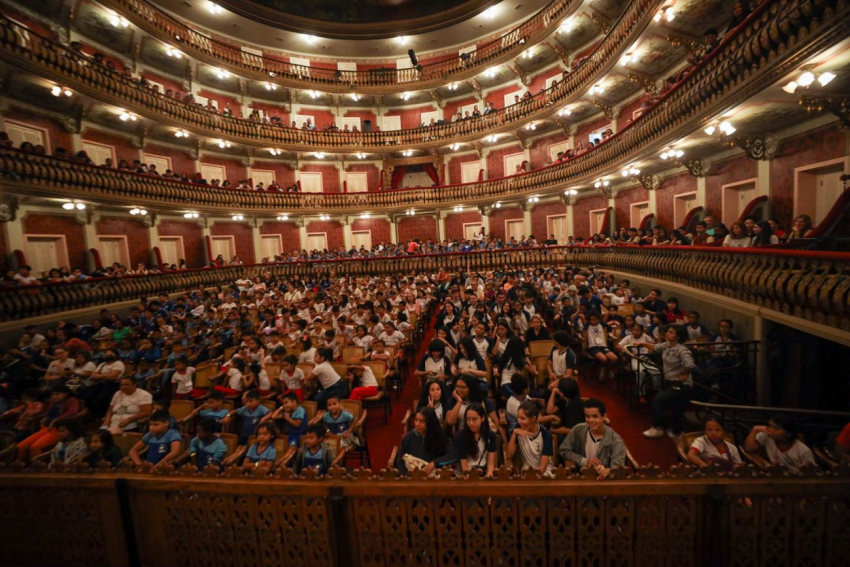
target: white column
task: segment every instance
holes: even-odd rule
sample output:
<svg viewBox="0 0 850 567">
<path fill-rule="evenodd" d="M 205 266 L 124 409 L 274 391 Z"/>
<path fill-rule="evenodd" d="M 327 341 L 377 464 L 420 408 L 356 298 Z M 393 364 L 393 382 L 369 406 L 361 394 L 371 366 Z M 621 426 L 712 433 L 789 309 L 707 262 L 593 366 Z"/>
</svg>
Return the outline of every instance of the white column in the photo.
<svg viewBox="0 0 850 567">
<path fill-rule="evenodd" d="M 610 207 L 609 219 L 610 231 L 612 232 L 618 228 L 616 224 L 616 214 L 615 195 L 612 191 L 612 197 L 607 200 L 607 206 Z"/>
<path fill-rule="evenodd" d="M 301 225 L 299 227 L 299 232 L 300 248 L 301 250 L 306 249 L 307 243 L 307 221 L 303 220 Z"/>
<path fill-rule="evenodd" d="M 343 228 L 344 246 L 346 251 L 350 250 L 353 241 L 351 220 L 347 217 L 344 217 Z"/>
<path fill-rule="evenodd" d="M 255 259 L 255 263 L 260 263 L 262 259 L 262 251 L 260 243 L 261 239 L 260 227 L 261 221 L 255 221 L 252 227 L 252 241 Z"/>
<path fill-rule="evenodd" d="M 707 200 L 706 177 L 697 177 L 697 201 L 696 206 L 702 206 L 707 215 L 710 213 L 707 210 Z M 719 211 L 712 211 L 713 213 L 718 214 L 721 212 Z"/>
<path fill-rule="evenodd" d="M 772 215 L 771 204 L 771 187 L 770 168 L 771 160 L 761 160 L 757 161 L 757 192 L 758 196 L 764 196 L 768 197 L 767 206 L 767 213 L 768 217 Z"/>
<path fill-rule="evenodd" d="M 482 226 L 485 230 L 485 234 L 490 234 L 490 223 L 489 216 L 482 213 L 481 218 Z"/>
<path fill-rule="evenodd" d="M 24 231 L 22 219 L 26 214 L 26 209 L 22 206 L 16 211 L 15 220 L 3 223 L 5 227 L 8 247 L 10 253 L 16 250 L 19 250 L 25 253 L 25 246 Z"/>
<path fill-rule="evenodd" d="M 526 236 L 532 234 L 532 227 L 531 210 L 530 206 L 523 211 L 524 231 Z M 545 239 L 545 235 L 543 238 Z"/>
<path fill-rule="evenodd" d="M 438 236 L 440 241 L 446 240 L 445 219 L 441 211 L 437 213 L 438 229 Z"/>
<path fill-rule="evenodd" d="M 91 210 L 88 223 L 84 225 L 84 238 L 85 250 L 87 251 L 92 248 L 97 249 L 99 244 L 99 241 L 96 229 L 96 223 L 100 218 L 100 213 Z"/>
<path fill-rule="evenodd" d="M 566 207 L 566 232 L 567 236 L 574 235 L 574 207 L 568 204 Z"/>
<path fill-rule="evenodd" d="M 648 190 L 648 199 L 649 213 L 656 215 L 656 223 L 657 221 L 657 195 L 655 190 Z"/>
<path fill-rule="evenodd" d="M 766 348 L 767 342 L 767 326 L 764 318 L 757 314 L 754 318 L 753 339 L 761 341 L 758 356 L 756 368 L 756 404 L 762 406 L 767 406 L 770 402 L 770 378 L 767 370 L 768 360 Z"/>
<path fill-rule="evenodd" d="M 393 218 L 389 218 L 390 233 L 391 243 L 399 243 L 398 230 L 397 222 Z"/>
</svg>

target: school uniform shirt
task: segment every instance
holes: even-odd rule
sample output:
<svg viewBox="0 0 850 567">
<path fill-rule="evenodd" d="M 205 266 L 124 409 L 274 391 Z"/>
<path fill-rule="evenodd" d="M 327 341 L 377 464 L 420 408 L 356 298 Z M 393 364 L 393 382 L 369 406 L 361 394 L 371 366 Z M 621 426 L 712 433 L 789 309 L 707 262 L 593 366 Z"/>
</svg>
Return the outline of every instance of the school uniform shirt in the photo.
<svg viewBox="0 0 850 567">
<path fill-rule="evenodd" d="M 208 418 L 214 419 L 216 423 L 220 423 L 221 421 L 229 412 L 226 408 L 222 408 L 218 410 L 204 409 L 199 412 L 199 418 L 202 420 Z"/>
<path fill-rule="evenodd" d="M 271 385 L 269 377 L 267 371 L 262 368 L 257 376 L 258 384 L 257 386 L 259 390 L 266 391 L 271 390 Z"/>
<path fill-rule="evenodd" d="M 363 367 L 362 375 L 360 378 L 360 387 L 378 387 L 379 385 L 377 380 L 372 370 L 368 365 Z"/>
<path fill-rule="evenodd" d="M 482 359 L 486 360 L 492 347 L 492 343 L 487 337 L 483 337 L 479 340 L 477 337 L 473 337 L 472 341 Z"/>
<path fill-rule="evenodd" d="M 650 336 L 644 332 L 640 338 L 636 339 L 630 334 L 623 337 L 618 344 L 625 348 L 636 344 L 642 342 L 654 344 L 655 340 Z M 639 347 L 636 354 L 645 355 L 649 354 L 649 350 L 645 347 Z"/>
<path fill-rule="evenodd" d="M 66 381 L 66 384 L 73 392 L 84 386 L 89 387 L 94 381 L 90 378 L 82 378 L 82 373 L 87 372 L 90 374 L 96 370 L 97 366 L 94 362 L 88 360 L 84 365 L 79 367 L 75 366 L 72 372 L 72 376 Z"/>
<path fill-rule="evenodd" d="M 386 331 L 382 332 L 378 339 L 382 340 L 388 346 L 396 345 L 405 339 L 405 335 L 396 329 L 392 334 L 388 334 Z"/>
<path fill-rule="evenodd" d="M 468 369 L 482 371 L 486 372 L 486 367 L 482 359 L 477 357 L 472 359 L 466 358 L 459 354 L 454 361 L 459 370 L 466 370 Z M 486 381 L 486 377 L 475 377 L 483 381 Z"/>
<path fill-rule="evenodd" d="M 329 433 L 336 435 L 340 435 L 349 429 L 354 421 L 353 415 L 349 411 L 342 410 L 337 417 L 333 417 L 330 412 L 326 412 L 323 416 L 322 421 L 326 426 Z"/>
<path fill-rule="evenodd" d="M 311 449 L 305 448 L 303 454 L 303 463 L 301 469 L 311 468 L 317 471 L 322 475 L 327 473 L 327 466 L 326 459 L 331 460 L 326 454 L 327 448 L 320 444 L 316 451 L 314 453 Z"/>
<path fill-rule="evenodd" d="M 217 437 L 210 443 L 206 444 L 197 437 L 191 440 L 188 454 L 196 456 L 198 470 L 202 470 L 212 462 L 220 463 L 224 458 L 227 451 L 227 446 L 221 439 Z"/>
<path fill-rule="evenodd" d="M 558 347 L 553 347 L 549 357 L 550 359 L 555 376 L 565 376 L 568 370 L 575 369 L 577 360 L 575 353 L 570 348 L 566 348 L 563 353 L 559 351 Z"/>
<path fill-rule="evenodd" d="M 660 343 L 656 348 L 656 352 L 660 351 L 662 355 L 664 378 L 669 381 L 680 382 L 679 377 L 687 369 L 694 370 L 695 364 L 690 349 L 679 343 L 672 347 L 669 342 Z M 693 377 L 691 372 L 683 384 L 693 387 Z"/>
<path fill-rule="evenodd" d="M 340 376 L 336 372 L 328 361 L 325 361 L 313 367 L 312 372 L 319 382 L 323 389 L 329 388 L 341 380 Z"/>
<path fill-rule="evenodd" d="M 268 408 L 262 405 L 258 405 L 254 410 L 250 410 L 247 406 L 240 407 L 235 413 L 241 417 L 242 436 L 247 437 L 253 435 L 256 427 L 261 422 L 259 421 L 271 411 Z"/>
<path fill-rule="evenodd" d="M 602 347 L 607 348 L 607 343 L 605 338 L 604 329 L 601 323 L 594 325 L 588 325 L 586 329 L 588 348 Z"/>
<path fill-rule="evenodd" d="M 553 438 L 550 432 L 545 428 L 538 424 L 536 433 L 531 437 L 517 435 L 517 442 L 524 468 L 539 469 L 542 456 L 547 456 L 551 458 L 546 472 L 548 473 L 552 468 L 553 446 Z"/>
<path fill-rule="evenodd" d="M 116 361 L 108 363 L 106 362 L 102 363 L 98 366 L 97 371 L 103 374 L 108 374 L 112 372 L 117 370 L 118 372 L 117 376 L 119 378 L 124 375 L 126 369 L 124 363 L 117 359 Z"/>
<path fill-rule="evenodd" d="M 287 424 L 287 439 L 289 445 L 298 446 L 300 443 L 301 436 L 305 435 L 308 427 L 308 422 L 305 409 L 299 405 L 290 415 L 290 418 L 297 421 L 300 420 L 300 425 L 296 427 L 288 423 Z"/>
<path fill-rule="evenodd" d="M 728 460 L 733 464 L 741 464 L 741 458 L 737 448 L 733 444 L 723 441 L 726 451 L 722 455 L 715 445 L 704 435 L 694 440 L 690 448 L 699 451 L 698 457 L 705 461 L 711 461 L 719 459 L 724 459 Z"/>
<path fill-rule="evenodd" d="M 351 342 L 356 346 L 362 347 L 367 350 L 371 347 L 370 346 L 374 339 L 375 338 L 367 334 L 362 337 L 354 336 Z"/>
<path fill-rule="evenodd" d="M 146 460 L 152 464 L 158 464 L 170 451 L 170 446 L 173 441 L 182 441 L 182 437 L 180 433 L 173 429 L 169 429 L 162 435 L 158 437 L 149 432 L 143 436 L 142 441 L 147 445 Z"/>
<path fill-rule="evenodd" d="M 693 328 L 690 324 L 684 325 L 688 335 L 689 341 L 695 341 L 703 336 L 710 335 L 706 327 L 700 324 Z"/>
<path fill-rule="evenodd" d="M 465 423 L 466 412 L 471 402 L 465 401 L 461 403 L 458 415 L 458 428 L 459 430 Z M 485 398 L 484 403 L 485 410 L 488 416 L 490 413 L 495 412 L 495 405 L 492 399 L 488 398 Z M 453 396 L 447 404 L 447 411 L 452 411 L 458 402 Z"/>
<path fill-rule="evenodd" d="M 523 400 L 518 399 L 516 396 L 511 396 L 506 403 L 507 434 L 510 436 L 518 425 L 518 421 L 517 414 L 519 407 Z"/>
<path fill-rule="evenodd" d="M 756 435 L 756 440 L 760 445 L 764 447 L 771 463 L 784 466 L 793 471 L 798 472 L 800 468 L 808 464 L 814 464 L 814 459 L 812 451 L 803 443 L 796 440 L 788 451 L 783 451 L 779 449 L 772 438 L 765 432 L 761 432 Z"/>
<path fill-rule="evenodd" d="M 511 361 L 503 370 L 501 374 L 501 380 L 500 385 L 510 384 L 512 376 L 516 373 L 520 373 L 522 371 L 522 367 L 518 368 Z"/>
<path fill-rule="evenodd" d="M 646 331 L 652 324 L 652 316 L 647 313 L 637 315 L 636 313 L 634 316 L 635 322 L 641 325 Z"/>
<path fill-rule="evenodd" d="M 190 393 L 193 389 L 193 379 L 196 369 L 193 367 L 187 367 L 185 371 L 181 373 L 182 372 L 175 371 L 171 380 L 172 384 L 175 384 L 175 393 L 179 395 Z"/>
<path fill-rule="evenodd" d="M 314 363 L 314 356 L 316 351 L 315 347 L 311 347 L 311 348 L 300 353 L 298 361 L 301 363 Z"/>
<path fill-rule="evenodd" d="M 476 468 L 486 470 L 488 454 L 497 452 L 497 442 L 495 433 L 488 429 L 487 436 L 481 436 L 478 440 L 478 457 L 475 458 L 468 454 L 464 454 L 460 435 L 456 436 L 454 440 L 455 452 L 459 460 L 466 459 L 470 468 Z"/>
<path fill-rule="evenodd" d="M 426 354 L 421 360 L 417 370 L 429 372 L 433 372 L 437 375 L 450 375 L 450 364 L 447 356 L 442 356 L 439 360 L 435 359 L 429 354 Z"/>
<path fill-rule="evenodd" d="M 302 370 L 296 367 L 291 375 L 286 372 L 287 371 L 282 368 L 279 377 L 279 381 L 284 383 L 286 389 L 297 390 L 303 388 L 304 374 Z"/>
<path fill-rule="evenodd" d="M 234 367 L 228 369 L 226 376 L 226 381 L 227 379 L 228 388 L 241 392 L 243 389 L 243 383 L 242 379 L 243 375 L 241 371 Z"/>
<path fill-rule="evenodd" d="M 276 451 L 273 443 L 269 443 L 263 451 L 259 451 L 259 443 L 254 443 L 248 450 L 246 457 L 247 460 L 253 463 L 257 463 L 261 461 L 269 461 L 274 462 L 276 457 Z"/>
</svg>

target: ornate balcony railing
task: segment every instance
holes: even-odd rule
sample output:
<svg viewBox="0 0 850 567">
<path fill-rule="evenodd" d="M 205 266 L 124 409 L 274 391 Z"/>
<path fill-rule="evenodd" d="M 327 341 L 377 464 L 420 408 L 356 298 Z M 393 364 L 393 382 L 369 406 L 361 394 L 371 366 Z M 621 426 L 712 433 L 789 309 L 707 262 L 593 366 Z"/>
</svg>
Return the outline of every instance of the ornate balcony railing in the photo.
<svg viewBox="0 0 850 567">
<path fill-rule="evenodd" d="M 247 78 L 271 82 L 300 89 L 319 89 L 330 92 L 380 94 L 435 88 L 476 76 L 489 67 L 507 62 L 554 33 L 564 18 L 582 3 L 576 0 L 555 0 L 520 25 L 507 31 L 498 38 L 478 47 L 465 58 L 459 56 L 409 69 L 383 68 L 354 71 L 346 71 L 293 64 L 271 56 L 250 54 L 243 51 L 240 44 L 212 38 L 197 31 L 144 0 L 101 0 L 102 4 L 115 9 L 144 31 L 167 43 L 175 45 L 189 55 L 214 66 L 225 68 Z"/>
<path fill-rule="evenodd" d="M 689 286 L 810 320 L 850 332 L 850 253 L 830 253 L 777 249 L 735 249 L 708 247 L 555 247 L 408 256 L 287 262 L 189 270 L 160 274 L 18 288 L 0 288 L 0 319 L 9 321 L 106 304 L 133 301 L 163 293 L 174 293 L 231 283 L 241 277 L 252 277 L 267 272 L 279 277 L 314 275 L 327 272 L 352 275 L 433 273 L 442 268 L 450 272 L 466 270 L 482 271 L 569 265 L 578 266 L 595 265 Z"/>
<path fill-rule="evenodd" d="M 607 71 L 614 66 L 623 52 L 636 41 L 641 32 L 652 20 L 651 16 L 663 0 L 637 0 L 630 3 L 609 33 L 580 67 L 564 79 L 536 97 L 473 119 L 413 129 L 381 132 L 330 132 L 315 130 L 300 130 L 217 114 L 195 104 L 185 103 L 139 86 L 137 82 L 103 66 L 95 65 L 85 57 L 6 18 L 0 18 L 0 51 L 9 62 L 69 86 L 94 98 L 129 109 L 152 120 L 168 121 L 179 127 L 208 138 L 223 138 L 254 147 L 286 149 L 295 151 L 316 150 L 351 153 L 371 150 L 381 152 L 396 151 L 414 148 L 436 148 L 455 142 L 474 141 L 488 135 L 515 130 L 526 122 L 551 116 L 563 105 L 576 100 Z"/>
<path fill-rule="evenodd" d="M 462 185 L 362 193 L 273 194 L 214 189 L 102 170 L 64 163 L 58 165 L 45 159 L 15 157 L 7 150 L 2 152 L 6 187 L 48 196 L 64 196 L 69 190 L 81 197 L 116 203 L 157 206 L 187 205 L 212 211 L 231 211 L 235 208 L 248 213 L 267 214 L 270 210 L 303 213 L 395 210 L 463 204 L 482 204 L 563 190 L 567 186 L 589 182 L 690 133 L 697 125 L 742 102 L 781 78 L 804 60 L 842 39 L 850 16 L 850 4 L 840 0 L 767 0 L 743 25 L 727 35 L 716 50 L 652 108 L 634 122 L 592 150 L 561 163 L 522 175 Z M 44 65 L 74 69 L 88 76 L 102 76 L 108 72 L 77 64 L 48 50 L 32 61 L 34 70 Z M 0 26 L 0 46 L 18 45 L 18 38 L 8 26 Z M 163 98 L 132 86 L 127 91 L 151 101 Z M 14 49 L 12 54 L 20 61 L 29 60 L 32 50 Z M 169 104 L 185 106 L 165 98 Z"/>
<path fill-rule="evenodd" d="M 74 467 L 47 472 L 8 472 L 0 475 L 0 563 L 25 567 L 51 565 L 70 567 L 144 565 L 171 567 L 190 565 L 270 565 L 297 564 L 306 567 L 348 566 L 546 565 L 557 566 L 590 565 L 762 566 L 771 565 L 840 567 L 846 565 L 850 546 L 850 485 L 846 468 L 828 472 L 808 470 L 799 475 L 743 468 L 734 473 L 700 472 L 682 466 L 663 473 L 656 467 L 639 468 L 628 476 L 616 471 L 614 480 L 596 481 L 594 475 L 568 475 L 560 468 L 556 480 L 537 480 L 534 473 L 509 479 L 502 469 L 495 481 L 452 479 L 448 473 L 430 481 L 417 471 L 410 480 L 397 480 L 390 471 L 373 475 L 363 469 L 350 476 L 334 469 L 332 478 L 317 479 L 307 470 L 304 478 L 290 478 L 286 469 L 271 477 L 242 475 L 240 470 L 197 474 L 188 466 L 178 471 L 164 470 L 159 473 L 84 471 Z"/>
</svg>

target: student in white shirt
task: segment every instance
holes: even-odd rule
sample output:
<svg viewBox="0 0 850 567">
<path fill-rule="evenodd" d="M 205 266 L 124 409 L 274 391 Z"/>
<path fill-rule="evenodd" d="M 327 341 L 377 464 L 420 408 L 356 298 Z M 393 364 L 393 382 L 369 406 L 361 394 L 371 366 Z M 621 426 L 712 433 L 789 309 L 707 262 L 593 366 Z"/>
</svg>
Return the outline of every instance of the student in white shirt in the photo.
<svg viewBox="0 0 850 567">
<path fill-rule="evenodd" d="M 754 426 L 744 442 L 744 450 L 749 451 L 756 451 L 760 447 L 764 447 L 770 462 L 775 465 L 786 467 L 790 470 L 797 472 L 806 465 L 814 465 L 813 453 L 804 443 L 797 439 L 799 428 L 795 419 L 785 414 L 773 414 L 766 426 Z"/>
<path fill-rule="evenodd" d="M 314 361 L 316 365 L 311 371 L 305 379 L 308 381 L 317 379 L 322 389 L 315 397 L 319 409 L 326 409 L 327 399 L 331 396 L 336 396 L 340 399 L 347 399 L 349 393 L 347 382 L 339 376 L 330 363 L 333 358 L 333 350 L 327 347 L 323 347 L 315 350 Z"/>
<path fill-rule="evenodd" d="M 708 413 L 703 420 L 704 435 L 695 439 L 688 451 L 687 457 L 690 462 L 702 468 L 713 465 L 722 470 L 728 471 L 741 464 L 741 457 L 735 445 L 725 440 L 725 428 L 722 418 L 714 414 Z"/>
</svg>

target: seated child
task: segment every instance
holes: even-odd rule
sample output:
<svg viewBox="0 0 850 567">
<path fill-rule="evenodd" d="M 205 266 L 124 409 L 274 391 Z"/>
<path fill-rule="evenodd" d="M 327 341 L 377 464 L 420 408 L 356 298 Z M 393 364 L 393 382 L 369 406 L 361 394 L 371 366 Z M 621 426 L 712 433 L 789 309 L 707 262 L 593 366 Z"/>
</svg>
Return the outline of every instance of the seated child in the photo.
<svg viewBox="0 0 850 567">
<path fill-rule="evenodd" d="M 340 400 L 338 396 L 330 396 L 327 400 L 327 411 L 323 412 L 321 416 L 322 423 L 326 426 L 328 433 L 339 436 L 342 447 L 349 448 L 358 444 L 357 438 L 353 435 L 354 417 L 350 412 L 343 410 Z"/>
<path fill-rule="evenodd" d="M 72 418 L 58 420 L 55 424 L 58 439 L 57 443 L 51 451 L 50 458 L 51 463 L 63 463 L 70 464 L 78 461 L 85 457 L 89 451 L 84 435 L 82 424 L 78 419 Z"/>
<path fill-rule="evenodd" d="M 227 452 L 227 445 L 216 435 L 219 425 L 214 418 L 202 418 L 198 424 L 196 437 L 191 440 L 189 448 L 189 456 L 192 463 L 201 471 L 210 465 L 219 467 Z"/>
<path fill-rule="evenodd" d="M 521 403 L 517 412 L 517 420 L 518 426 L 514 429 L 507 447 L 507 459 L 511 460 L 519 450 L 521 465 L 523 469 L 534 469 L 547 476 L 552 475 L 553 439 L 551 433 L 537 422 L 541 407 L 531 400 L 526 400 Z"/>
<path fill-rule="evenodd" d="M 251 469 L 259 469 L 267 474 L 274 465 L 276 457 L 276 453 L 274 441 L 278 433 L 276 428 L 273 423 L 260 423 L 256 429 L 257 442 L 250 446 L 242 465 L 243 470 L 247 471 Z"/>
<path fill-rule="evenodd" d="M 206 390 L 194 388 L 193 383 L 193 379 L 196 369 L 193 367 L 188 366 L 188 362 L 185 355 L 181 355 L 174 360 L 174 371 L 171 377 L 171 382 L 173 386 L 173 397 L 176 399 L 187 399 L 200 398 L 207 394 Z"/>
<path fill-rule="evenodd" d="M 193 420 L 197 415 L 201 420 L 208 419 L 212 419 L 215 424 L 215 432 L 221 432 L 221 420 L 228 414 L 228 410 L 223 407 L 224 396 L 221 392 L 215 391 L 210 396 L 204 403 L 196 408 L 187 416 L 179 421 L 183 423 Z"/>
<path fill-rule="evenodd" d="M 584 402 L 585 423 L 574 425 L 558 450 L 564 460 L 572 461 L 578 468 L 591 468 L 598 474 L 597 479 L 601 480 L 609 476 L 611 468 L 624 466 L 626 454 L 625 444 L 620 436 L 605 424 L 606 405 L 599 400 L 591 398 Z"/>
<path fill-rule="evenodd" d="M 299 446 L 301 436 L 305 434 L 308 425 L 306 411 L 304 408 L 298 405 L 298 397 L 293 391 L 283 395 L 282 406 L 269 415 L 265 417 L 263 421 L 276 420 L 282 420 L 286 423 L 287 437 L 288 444 L 291 446 Z"/>
<path fill-rule="evenodd" d="M 94 468 L 101 462 L 108 462 L 113 467 L 117 466 L 123 457 L 121 450 L 116 446 L 111 432 L 107 430 L 99 430 L 93 433 L 89 441 L 89 453 L 83 460 Z"/>
<path fill-rule="evenodd" d="M 260 404 L 260 395 L 258 391 L 254 390 L 250 390 L 243 395 L 243 406 L 235 410 L 229 412 L 221 421 L 222 425 L 228 424 L 231 420 L 233 415 L 238 415 L 241 419 L 241 427 L 238 440 L 238 445 L 245 445 L 251 435 L 253 435 L 257 426 L 264 417 L 270 413 L 269 409 Z"/>
<path fill-rule="evenodd" d="M 348 367 L 350 373 L 349 376 L 352 380 L 359 379 L 359 385 L 351 390 L 350 399 L 355 400 L 361 400 L 365 398 L 373 397 L 377 395 L 379 390 L 379 385 L 374 373 L 370 367 L 351 363 Z"/>
<path fill-rule="evenodd" d="M 0 418 L 4 418 L 10 416 L 18 416 L 12 429 L 14 436 L 15 442 L 21 442 L 32 434 L 40 427 L 40 423 L 44 415 L 44 405 L 39 399 L 39 393 L 37 389 L 27 389 L 22 394 L 22 404 L 9 410 L 1 415 Z"/>
<path fill-rule="evenodd" d="M 152 410 L 154 412 L 162 410 L 169 414 L 169 429 L 177 430 L 178 428 L 177 422 L 174 416 L 170 414 L 170 410 L 171 402 L 169 399 L 161 399 L 159 400 L 154 400 Z"/>
<path fill-rule="evenodd" d="M 741 457 L 735 445 L 726 441 L 725 436 L 724 424 L 722 418 L 714 414 L 708 413 L 703 420 L 704 435 L 695 439 L 688 451 L 687 457 L 689 461 L 700 467 L 715 466 L 722 470 L 728 471 L 741 464 Z"/>
<path fill-rule="evenodd" d="M 288 355 L 282 359 L 282 366 L 279 378 L 282 393 L 277 399 L 282 402 L 283 397 L 290 392 L 294 393 L 299 401 L 304 399 L 304 394 L 303 386 L 304 380 L 304 374 L 302 370 L 297 367 L 298 361 L 296 355 Z"/>
<path fill-rule="evenodd" d="M 300 475 L 304 469 L 309 468 L 317 470 L 320 475 L 325 475 L 331 466 L 334 457 L 329 449 L 322 444 L 326 433 L 325 426 L 321 423 L 310 424 L 307 430 L 305 437 L 304 445 L 300 447 L 296 455 L 293 466 L 293 470 L 296 474 Z"/>
<path fill-rule="evenodd" d="M 812 451 L 802 442 L 797 439 L 799 428 L 795 419 L 785 414 L 774 414 L 766 426 L 754 426 L 744 442 L 744 450 L 749 451 L 756 451 L 760 446 L 764 446 L 771 464 L 782 466 L 796 472 L 806 465 L 815 463 Z"/>
<path fill-rule="evenodd" d="M 148 426 L 149 430 L 136 445 L 129 450 L 129 457 L 135 465 L 142 465 L 140 454 L 147 449 L 145 460 L 157 468 L 171 462 L 179 456 L 181 450 L 182 436 L 175 430 L 169 428 L 169 420 L 170 416 L 166 410 L 157 410 L 151 415 Z"/>
</svg>

